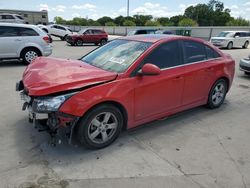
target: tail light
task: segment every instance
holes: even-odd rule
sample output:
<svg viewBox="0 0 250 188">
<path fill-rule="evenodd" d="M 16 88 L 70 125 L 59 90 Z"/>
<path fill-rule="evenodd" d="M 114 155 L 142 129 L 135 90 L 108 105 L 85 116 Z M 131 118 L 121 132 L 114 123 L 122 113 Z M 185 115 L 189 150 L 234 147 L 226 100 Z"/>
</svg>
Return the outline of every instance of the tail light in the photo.
<svg viewBox="0 0 250 188">
<path fill-rule="evenodd" d="M 50 43 L 50 38 L 47 36 L 45 36 L 44 38 L 43 36 L 43 40 L 48 44 Z"/>
</svg>

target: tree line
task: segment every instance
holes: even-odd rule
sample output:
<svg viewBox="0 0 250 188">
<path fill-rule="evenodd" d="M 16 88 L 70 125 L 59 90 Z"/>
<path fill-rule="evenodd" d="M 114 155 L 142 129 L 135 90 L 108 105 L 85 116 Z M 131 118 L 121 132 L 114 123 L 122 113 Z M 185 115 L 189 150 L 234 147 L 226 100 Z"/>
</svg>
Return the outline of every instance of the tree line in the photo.
<svg viewBox="0 0 250 188">
<path fill-rule="evenodd" d="M 115 17 L 117 18 L 113 18 L 106 16 L 102 17 L 96 20 L 86 18 L 76 17 L 71 20 L 65 20 L 61 17 L 55 17 L 54 20 L 57 24 L 71 25 L 90 26 L 250 26 L 250 21 L 241 17 L 235 18 L 230 15 L 231 11 L 229 8 L 225 8 L 223 2 L 216 0 L 211 0 L 206 4 L 198 4 L 194 6 L 190 6 L 186 8 L 183 15 L 179 15 L 173 16 L 169 18 L 167 17 L 163 17 L 155 18 L 151 15 L 135 15 L 127 17 L 121 16 Z"/>
</svg>

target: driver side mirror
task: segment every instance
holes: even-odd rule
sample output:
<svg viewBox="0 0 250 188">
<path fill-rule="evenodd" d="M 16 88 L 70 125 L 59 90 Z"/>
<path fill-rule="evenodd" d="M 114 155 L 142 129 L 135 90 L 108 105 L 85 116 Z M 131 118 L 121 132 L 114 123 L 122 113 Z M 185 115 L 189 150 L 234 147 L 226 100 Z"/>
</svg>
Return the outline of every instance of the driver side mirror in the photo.
<svg viewBox="0 0 250 188">
<path fill-rule="evenodd" d="M 148 64 L 144 64 L 142 68 L 140 68 L 142 69 L 138 71 L 138 74 L 144 76 L 142 75 L 149 76 L 160 75 L 161 71 L 159 67 L 153 64 L 147 63 Z"/>
<path fill-rule="evenodd" d="M 239 35 L 235 35 L 235 38 L 239 38 Z"/>
</svg>

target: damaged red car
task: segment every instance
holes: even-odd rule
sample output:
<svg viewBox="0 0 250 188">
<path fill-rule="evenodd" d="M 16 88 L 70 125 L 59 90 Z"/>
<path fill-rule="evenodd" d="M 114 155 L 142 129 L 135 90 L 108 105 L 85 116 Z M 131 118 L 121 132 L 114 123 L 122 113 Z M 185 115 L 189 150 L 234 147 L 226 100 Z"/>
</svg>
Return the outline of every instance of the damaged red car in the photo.
<svg viewBox="0 0 250 188">
<path fill-rule="evenodd" d="M 232 83 L 235 70 L 235 62 L 230 56 L 223 53 L 218 49 L 205 41 L 188 37 L 157 35 L 144 35 L 119 38 L 95 50 L 78 60 L 72 60 L 38 57 L 24 71 L 22 80 L 16 84 L 16 88 L 24 100 L 23 110 L 27 109 L 29 113 L 29 119 L 41 130 L 47 130 L 52 136 L 56 136 L 62 129 L 70 140 L 75 138 L 86 147 L 97 149 L 110 145 L 118 136 L 122 130 L 133 128 L 139 125 L 171 115 L 181 111 L 203 105 L 213 108 L 217 108 L 221 106 Z"/>
</svg>

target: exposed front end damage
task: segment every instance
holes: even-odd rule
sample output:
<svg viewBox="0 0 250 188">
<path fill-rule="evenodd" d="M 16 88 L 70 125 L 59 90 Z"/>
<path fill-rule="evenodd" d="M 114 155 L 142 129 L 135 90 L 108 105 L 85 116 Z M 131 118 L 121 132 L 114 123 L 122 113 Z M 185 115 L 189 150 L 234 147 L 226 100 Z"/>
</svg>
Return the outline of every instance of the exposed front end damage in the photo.
<svg viewBox="0 0 250 188">
<path fill-rule="evenodd" d="M 78 121 L 80 117 L 78 117 L 68 114 L 63 113 L 58 110 L 62 103 L 66 101 L 70 97 L 76 93 L 71 93 L 59 96 L 52 96 L 35 97 L 29 96 L 23 85 L 22 81 L 16 83 L 16 90 L 20 92 L 21 99 L 24 101 L 22 109 L 23 111 L 27 110 L 28 112 L 29 122 L 33 124 L 34 128 L 35 128 L 40 132 L 47 131 L 51 137 L 50 143 L 53 145 L 60 144 L 63 138 L 66 137 L 69 143 L 71 144 L 73 140 L 73 136 L 74 130 Z M 54 107 L 53 105 L 54 102 Z"/>
</svg>

